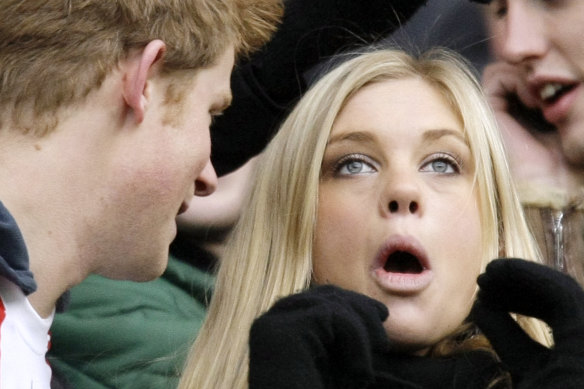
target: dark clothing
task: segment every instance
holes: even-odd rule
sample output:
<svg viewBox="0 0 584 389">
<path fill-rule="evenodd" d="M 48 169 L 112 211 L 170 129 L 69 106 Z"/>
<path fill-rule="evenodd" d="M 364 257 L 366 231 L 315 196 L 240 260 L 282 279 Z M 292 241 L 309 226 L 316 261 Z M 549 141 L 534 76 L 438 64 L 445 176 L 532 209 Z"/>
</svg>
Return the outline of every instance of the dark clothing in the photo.
<svg viewBox="0 0 584 389">
<path fill-rule="evenodd" d="M 37 287 L 33 277 L 32 273 L 29 269 L 29 259 L 28 254 L 23 237 L 14 219 L 0 201 L 0 274 L 21 288 L 23 292 L 27 295 L 35 291 Z"/>
<path fill-rule="evenodd" d="M 421 357 L 395 352 L 382 324 L 388 316 L 387 306 L 364 295 L 329 285 L 316 287 L 304 292 L 288 296 L 278 301 L 264 314 L 254 321 L 250 333 L 250 360 L 249 379 L 250 389 L 330 389 L 398 389 L 466 389 L 505 388 L 505 386 L 491 386 L 505 377 L 505 372 L 492 352 L 479 350 L 457 354 L 447 357 Z"/>
<path fill-rule="evenodd" d="M 493 353 L 485 351 L 474 351 L 457 354 L 449 357 L 434 358 L 398 355 L 393 356 L 381 355 L 373 361 L 376 367 L 374 381 L 367 389 L 390 389 L 402 387 L 395 384 L 396 380 L 404 380 L 403 388 L 411 388 L 428 389 L 432 388 L 449 389 L 480 389 L 484 388 L 501 389 L 510 387 L 503 366 L 495 358 Z"/>
</svg>

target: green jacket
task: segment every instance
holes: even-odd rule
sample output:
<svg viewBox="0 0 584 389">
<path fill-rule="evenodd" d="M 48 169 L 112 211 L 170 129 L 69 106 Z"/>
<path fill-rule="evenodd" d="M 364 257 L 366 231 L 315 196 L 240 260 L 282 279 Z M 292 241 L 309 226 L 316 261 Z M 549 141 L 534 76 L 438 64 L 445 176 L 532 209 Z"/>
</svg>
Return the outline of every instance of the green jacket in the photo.
<svg viewBox="0 0 584 389">
<path fill-rule="evenodd" d="M 52 343 L 49 359 L 52 368 L 67 379 L 73 388 L 84 389 L 176 388 L 181 370 L 190 346 L 203 322 L 213 282 L 212 276 L 192 265 L 171 256 L 167 269 L 162 277 L 153 281 L 141 283 L 108 279 L 98 276 L 92 276 L 71 290 L 71 300 L 66 312 L 56 315 L 52 330 Z"/>
</svg>

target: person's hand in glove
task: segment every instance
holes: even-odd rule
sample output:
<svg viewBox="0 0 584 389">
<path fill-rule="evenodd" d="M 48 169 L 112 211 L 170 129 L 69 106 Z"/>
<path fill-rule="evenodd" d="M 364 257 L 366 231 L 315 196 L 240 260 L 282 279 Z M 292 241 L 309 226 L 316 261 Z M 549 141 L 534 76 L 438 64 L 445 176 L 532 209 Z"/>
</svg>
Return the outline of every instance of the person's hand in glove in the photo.
<svg viewBox="0 0 584 389">
<path fill-rule="evenodd" d="M 411 355 L 393 351 L 383 325 L 388 316 L 387 306 L 364 295 L 329 285 L 314 288 L 304 292 L 283 298 L 253 323 L 250 334 L 249 389 L 322 389 L 326 388 L 345 389 L 436 389 L 499 388 L 490 384 L 502 374 L 499 364 L 489 352 L 477 350 L 439 358 Z"/>
<path fill-rule="evenodd" d="M 364 295 L 342 289 L 335 286 L 328 285 L 316 287 L 301 293 L 285 297 L 274 304 L 274 306 L 253 323 L 250 333 L 250 354 L 249 389 L 277 388 L 281 389 L 366 388 L 374 379 L 372 356 L 374 351 L 383 351 L 389 348 L 389 341 L 382 324 L 388 316 L 388 310 L 383 304 Z M 404 385 L 391 388 L 418 388 Z"/>
<path fill-rule="evenodd" d="M 514 388 L 523 389 L 577 389 L 584 388 L 584 292 L 577 282 L 567 275 L 545 266 L 519 259 L 497 259 L 488 265 L 485 273 L 479 276 L 478 281 L 480 289 L 471 317 L 488 338 L 511 374 Z M 552 330 L 555 345 L 549 349 L 532 340 L 510 316 L 509 312 L 537 318 L 548 324 Z"/>
<path fill-rule="evenodd" d="M 223 175 L 244 164 L 246 160 L 262 151 L 283 119 L 308 87 L 304 75 L 316 65 L 340 52 L 373 43 L 386 37 L 409 19 L 426 0 L 285 0 L 283 20 L 270 42 L 246 61 L 237 65 L 232 74 L 231 83 L 233 98 L 232 105 L 221 116 L 217 117 L 211 128 L 212 144 L 212 161 L 219 176 Z"/>
<path fill-rule="evenodd" d="M 385 305 L 364 295 L 329 285 L 317 287 L 304 292 L 283 298 L 253 323 L 250 333 L 249 389 L 322 389 L 326 388 L 345 389 L 448 389 L 487 388 L 501 373 L 499 365 L 490 353 L 479 350 L 441 358 L 409 355 L 393 351 L 383 325 L 388 316 L 388 311 Z"/>
</svg>

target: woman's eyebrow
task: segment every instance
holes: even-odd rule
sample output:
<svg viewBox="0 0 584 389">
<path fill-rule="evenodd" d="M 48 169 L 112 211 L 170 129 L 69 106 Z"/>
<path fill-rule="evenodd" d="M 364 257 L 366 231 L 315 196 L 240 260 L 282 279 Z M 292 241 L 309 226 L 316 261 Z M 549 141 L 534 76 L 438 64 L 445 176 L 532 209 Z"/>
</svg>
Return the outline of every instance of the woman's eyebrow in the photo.
<svg viewBox="0 0 584 389">
<path fill-rule="evenodd" d="M 368 143 L 374 143 L 378 138 L 371 132 L 358 130 L 360 131 L 346 131 L 342 133 L 331 136 L 327 143 L 327 146 L 336 143 L 347 141 L 361 142 Z"/>
<path fill-rule="evenodd" d="M 329 145 L 345 141 L 366 142 L 374 143 L 377 139 L 374 133 L 367 131 L 358 130 L 360 131 L 346 131 L 342 133 L 331 136 L 327 143 Z M 457 139 L 464 144 L 467 145 L 467 141 L 463 133 L 458 130 L 446 128 L 438 128 L 434 129 L 429 129 L 424 131 L 422 135 L 423 141 L 427 143 L 430 143 L 446 136 L 451 136 Z"/>
<path fill-rule="evenodd" d="M 465 145 L 469 145 L 464 135 L 461 131 L 447 128 L 438 128 L 436 129 L 429 129 L 425 131 L 422 136 L 424 142 L 429 143 L 435 141 L 444 137 L 451 136 L 457 139 Z"/>
</svg>

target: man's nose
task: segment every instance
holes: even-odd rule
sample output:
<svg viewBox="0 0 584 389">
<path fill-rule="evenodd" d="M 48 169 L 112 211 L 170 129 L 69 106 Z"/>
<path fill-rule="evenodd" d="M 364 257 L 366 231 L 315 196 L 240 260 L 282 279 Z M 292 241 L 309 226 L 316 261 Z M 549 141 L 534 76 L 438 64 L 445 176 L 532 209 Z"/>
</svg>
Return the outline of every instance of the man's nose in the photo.
<svg viewBox="0 0 584 389">
<path fill-rule="evenodd" d="M 195 180 L 195 189 L 194 194 L 201 197 L 210 195 L 216 190 L 217 184 L 218 179 L 214 168 L 210 160 L 206 165 L 202 171 L 199 175 Z"/>
</svg>

